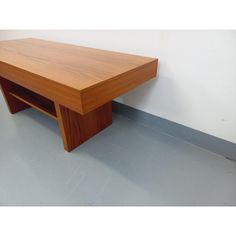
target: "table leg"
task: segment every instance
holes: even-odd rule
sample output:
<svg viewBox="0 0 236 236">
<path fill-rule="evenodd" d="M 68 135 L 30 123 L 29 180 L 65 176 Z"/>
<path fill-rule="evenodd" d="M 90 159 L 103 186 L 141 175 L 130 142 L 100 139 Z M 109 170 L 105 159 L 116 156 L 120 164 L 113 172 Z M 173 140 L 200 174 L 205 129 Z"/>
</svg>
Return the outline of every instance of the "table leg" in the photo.
<svg viewBox="0 0 236 236">
<path fill-rule="evenodd" d="M 55 103 L 58 121 L 61 132 L 65 150 L 67 151 L 71 151 L 82 143 L 90 138 L 108 126 L 112 123 L 112 102 L 109 102 L 104 105 L 84 115 L 82 115 L 67 108 L 59 104 Z"/>
<path fill-rule="evenodd" d="M 12 86 L 13 86 L 11 82 L 2 78 L 0 78 L 0 86 L 4 97 L 10 113 L 13 114 L 20 111 L 30 107 L 30 106 L 23 102 L 17 99 L 12 96 L 11 96 L 9 92 L 11 91 Z"/>
</svg>

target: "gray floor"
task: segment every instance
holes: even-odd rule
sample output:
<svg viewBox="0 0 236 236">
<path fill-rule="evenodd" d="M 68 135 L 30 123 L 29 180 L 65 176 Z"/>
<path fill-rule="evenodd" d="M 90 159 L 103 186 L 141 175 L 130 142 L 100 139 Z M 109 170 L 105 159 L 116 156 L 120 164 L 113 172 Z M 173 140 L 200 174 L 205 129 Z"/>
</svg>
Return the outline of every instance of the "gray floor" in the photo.
<svg viewBox="0 0 236 236">
<path fill-rule="evenodd" d="M 0 99 L 0 205 L 87 205 L 91 206 L 106 205 L 124 206 L 131 205 L 230 205 L 236 205 L 236 162 L 228 160 L 223 157 L 202 149 L 190 144 L 143 126 L 124 117 L 114 113 L 113 124 L 108 128 L 69 154 L 63 150 L 59 131 L 56 122 L 32 109 L 26 110 L 13 116 L 9 114 L 1 94 Z"/>
</svg>

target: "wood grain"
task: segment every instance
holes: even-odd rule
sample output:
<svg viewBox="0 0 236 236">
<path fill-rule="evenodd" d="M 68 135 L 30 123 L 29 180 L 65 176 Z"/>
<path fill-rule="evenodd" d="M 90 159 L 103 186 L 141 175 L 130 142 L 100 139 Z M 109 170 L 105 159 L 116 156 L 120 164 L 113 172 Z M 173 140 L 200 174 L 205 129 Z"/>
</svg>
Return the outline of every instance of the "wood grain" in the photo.
<svg viewBox="0 0 236 236">
<path fill-rule="evenodd" d="M 108 126 L 112 123 L 112 104 L 113 103 L 109 102 L 104 105 L 84 115 L 75 112 L 59 104 L 55 104 L 57 113 L 58 121 L 63 141 L 64 147 L 66 151 L 70 151 L 77 147 L 84 142 Z"/>
<path fill-rule="evenodd" d="M 85 114 L 102 105 L 108 102 L 112 99 L 134 88 L 148 80 L 156 76 L 157 66 L 157 59 L 146 57 L 84 47 L 35 39 L 22 39 L 18 40 L 4 41 L 0 42 L 0 76 L 12 81 L 64 106 L 82 114 Z"/>
<path fill-rule="evenodd" d="M 147 78 L 151 78 L 155 77 L 157 68 L 157 62 L 152 62 L 139 68 L 133 70 L 128 73 L 116 76 L 116 77 L 103 83 L 102 85 L 100 84 L 92 86 L 81 92 L 81 95 L 83 104 L 83 112 L 85 113 L 90 111 L 103 104 L 108 100 L 112 100 L 114 98 L 119 96 L 124 93 L 129 91 L 134 88 L 139 84 L 142 84 Z"/>
<path fill-rule="evenodd" d="M 158 59 L 154 58 L 133 55 L 65 44 L 35 39 L 23 39 L 19 40 L 4 41 L 0 42 L 0 66 L 1 86 L 11 114 L 31 106 L 57 120 L 60 128 L 65 150 L 71 151 L 82 143 L 102 130 L 112 123 L 112 105 L 111 100 L 155 77 L 157 72 Z"/>
</svg>

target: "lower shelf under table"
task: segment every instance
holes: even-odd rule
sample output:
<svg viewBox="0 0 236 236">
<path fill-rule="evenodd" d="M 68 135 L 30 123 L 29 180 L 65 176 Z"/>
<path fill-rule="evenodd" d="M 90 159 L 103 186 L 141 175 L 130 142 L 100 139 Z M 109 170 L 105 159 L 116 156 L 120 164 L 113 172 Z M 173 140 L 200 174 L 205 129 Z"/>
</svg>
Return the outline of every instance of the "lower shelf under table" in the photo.
<svg viewBox="0 0 236 236">
<path fill-rule="evenodd" d="M 8 106 L 9 111 L 13 114 L 27 108 L 32 107 L 54 119 L 58 122 L 61 132 L 64 147 L 66 151 L 70 151 L 78 146 L 108 126 L 112 123 L 112 103 L 111 101 L 92 111 L 84 115 L 82 115 L 60 104 L 55 101 L 52 101 L 36 93 L 21 86 L 3 78 L 0 78 L 0 82 L 3 94 L 6 102 Z"/>
</svg>

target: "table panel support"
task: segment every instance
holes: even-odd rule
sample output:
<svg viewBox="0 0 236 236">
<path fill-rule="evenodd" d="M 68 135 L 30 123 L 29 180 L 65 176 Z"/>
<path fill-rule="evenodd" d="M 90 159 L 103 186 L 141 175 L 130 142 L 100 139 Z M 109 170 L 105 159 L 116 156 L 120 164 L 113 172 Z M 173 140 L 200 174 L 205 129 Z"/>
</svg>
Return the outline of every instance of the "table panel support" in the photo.
<svg viewBox="0 0 236 236">
<path fill-rule="evenodd" d="M 112 103 L 111 101 L 98 108 L 84 115 L 82 115 L 67 108 L 55 102 L 56 113 L 57 112 L 58 123 L 60 128 L 64 146 L 65 150 L 69 152 L 102 130 L 108 126 L 112 123 Z"/>
<path fill-rule="evenodd" d="M 12 114 L 14 114 L 25 109 L 29 108 L 30 106 L 27 104 L 17 99 L 10 95 L 11 87 L 12 87 L 12 83 L 11 82 L 0 77 L 0 86 L 6 103 L 9 111 Z"/>
</svg>

